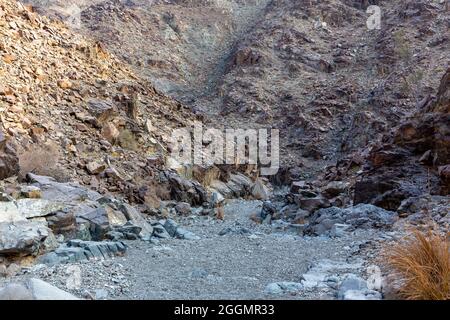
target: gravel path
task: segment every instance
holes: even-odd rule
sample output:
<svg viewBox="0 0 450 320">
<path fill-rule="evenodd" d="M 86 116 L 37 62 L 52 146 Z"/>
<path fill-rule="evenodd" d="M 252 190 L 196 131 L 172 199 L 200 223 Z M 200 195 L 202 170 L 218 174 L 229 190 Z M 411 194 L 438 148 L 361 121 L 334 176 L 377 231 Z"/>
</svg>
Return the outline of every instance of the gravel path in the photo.
<svg viewBox="0 0 450 320">
<path fill-rule="evenodd" d="M 295 294 L 268 295 L 264 290 L 269 283 L 284 281 L 301 282 L 302 276 L 313 266 L 321 266 L 326 260 L 329 275 L 338 275 L 347 271 L 342 268 L 348 262 L 357 263 L 349 266 L 351 273 L 362 273 L 358 252 L 360 245 L 377 237 L 376 231 L 362 231 L 339 238 L 315 237 L 300 237 L 292 231 L 278 231 L 267 225 L 256 225 L 248 218 L 263 204 L 258 201 L 247 201 L 233 200 L 226 205 L 224 221 L 198 216 L 184 218 L 178 221 L 185 228 L 199 236 L 201 240 L 190 240 L 166 239 L 156 245 L 140 241 L 127 241 L 129 248 L 125 256 L 106 261 L 93 261 L 75 264 L 81 271 L 82 285 L 78 288 L 67 288 L 67 280 L 74 265 L 61 265 L 53 267 L 41 266 L 31 268 L 28 273 L 20 275 L 19 278 L 35 276 L 82 297 L 100 295 L 96 298 L 101 298 L 105 289 L 108 293 L 107 299 L 313 299 L 334 299 L 335 292 L 327 286 L 307 288 Z M 219 235 L 223 230 L 229 230 L 227 234 Z"/>
</svg>

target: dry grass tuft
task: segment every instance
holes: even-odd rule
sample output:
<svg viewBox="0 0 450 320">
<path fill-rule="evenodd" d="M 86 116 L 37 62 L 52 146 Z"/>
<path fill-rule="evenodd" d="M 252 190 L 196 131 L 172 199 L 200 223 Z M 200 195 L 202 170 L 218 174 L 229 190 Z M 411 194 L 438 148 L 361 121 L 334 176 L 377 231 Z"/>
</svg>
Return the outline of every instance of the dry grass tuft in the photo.
<svg viewBox="0 0 450 320">
<path fill-rule="evenodd" d="M 450 299 L 450 260 L 449 243 L 447 239 L 430 231 L 426 232 L 414 231 L 412 235 L 399 242 L 385 251 L 386 265 L 392 277 L 397 283 L 399 290 L 399 295 L 403 298 L 411 300 L 446 300 Z"/>
<path fill-rule="evenodd" d="M 121 131 L 119 136 L 118 138 L 118 142 L 121 147 L 125 149 L 129 149 L 130 150 L 135 151 L 139 150 L 139 144 L 137 140 L 137 138 L 130 130 L 126 129 L 126 130 Z"/>
</svg>

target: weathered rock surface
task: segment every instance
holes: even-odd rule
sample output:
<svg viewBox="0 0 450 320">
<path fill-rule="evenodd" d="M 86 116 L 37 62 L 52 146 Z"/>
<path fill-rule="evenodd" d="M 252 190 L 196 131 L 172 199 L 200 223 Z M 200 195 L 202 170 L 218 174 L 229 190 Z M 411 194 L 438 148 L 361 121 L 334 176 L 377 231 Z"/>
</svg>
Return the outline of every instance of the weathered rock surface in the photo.
<svg viewBox="0 0 450 320">
<path fill-rule="evenodd" d="M 381 300 L 381 294 L 376 291 L 368 289 L 366 281 L 354 275 L 350 274 L 341 282 L 338 294 L 338 299 L 343 300 Z"/>
<path fill-rule="evenodd" d="M 0 288 L 0 300 L 78 300 L 80 299 L 71 294 L 47 283 L 39 279 L 33 278 L 24 283 L 12 283 L 3 288 Z"/>
<path fill-rule="evenodd" d="M 38 255 L 43 246 L 44 242 L 51 233 L 51 230 L 49 229 L 41 223 L 28 221 L 7 222 L 0 222 L 0 254 L 5 255 Z"/>
<path fill-rule="evenodd" d="M 123 255 L 126 251 L 126 246 L 123 242 L 117 241 L 112 242 L 112 241 L 97 242 L 93 241 L 71 240 L 66 244 L 62 245 L 54 251 L 47 254 L 39 258 L 39 262 L 44 264 L 53 265 L 63 263 L 71 263 L 95 259 L 108 259 L 119 255 Z"/>
<path fill-rule="evenodd" d="M 309 220 L 309 225 L 306 232 L 318 235 L 329 233 L 333 228 L 336 225 L 346 226 L 346 230 L 350 231 L 359 228 L 391 228 L 398 218 L 398 214 L 372 205 L 365 204 L 361 204 L 354 207 L 343 209 L 334 207 L 319 210 L 314 213 Z M 336 229 L 334 231 L 336 234 Z"/>
<path fill-rule="evenodd" d="M 267 285 L 265 289 L 265 293 L 269 295 L 291 294 L 292 295 L 296 294 L 303 290 L 303 286 L 301 283 L 291 282 L 275 282 L 277 283 L 272 283 Z"/>
</svg>

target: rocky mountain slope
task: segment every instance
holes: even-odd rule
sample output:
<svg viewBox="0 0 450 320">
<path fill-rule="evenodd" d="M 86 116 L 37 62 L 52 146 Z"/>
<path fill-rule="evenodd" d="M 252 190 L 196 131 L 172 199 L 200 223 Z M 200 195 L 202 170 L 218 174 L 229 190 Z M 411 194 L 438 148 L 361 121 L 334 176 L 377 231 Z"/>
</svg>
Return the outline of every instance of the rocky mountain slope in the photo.
<svg viewBox="0 0 450 320">
<path fill-rule="evenodd" d="M 204 115 L 210 126 L 221 127 L 225 124 L 229 127 L 273 127 L 281 129 L 282 163 L 287 169 L 291 168 L 295 178 L 299 173 L 305 178 L 315 175 L 322 167 L 378 138 L 414 109 L 418 103 L 435 89 L 448 64 L 447 46 L 448 14 L 445 2 L 427 1 L 376 1 L 372 3 L 380 6 L 383 15 L 381 30 L 369 30 L 365 24 L 370 15 L 365 11 L 370 2 L 358 1 L 295 1 L 289 0 L 267 1 L 104 1 L 85 8 L 82 13 L 82 31 L 99 39 L 122 59 L 133 65 L 135 70 L 149 78 L 158 88 L 190 106 L 193 111 Z"/>
<path fill-rule="evenodd" d="M 0 95 L 1 121 L 5 136 L 1 141 L 8 140 L 15 144 L 22 169 L 21 174 L 32 172 L 40 174 L 50 174 L 61 180 L 73 178 L 98 190 L 125 193 L 143 185 L 146 179 L 150 181 L 156 174 L 152 170 L 164 163 L 172 128 L 188 126 L 196 118 L 179 103 L 156 91 L 152 84 L 138 77 L 125 65 L 106 51 L 100 43 L 88 40 L 70 31 L 61 22 L 50 22 L 47 18 L 39 16 L 15 1 L 2 1 L 0 9 L 1 56 L 0 67 Z M 18 173 L 19 168 L 8 155 L 1 171 L 3 179 Z"/>
<path fill-rule="evenodd" d="M 354 181 L 354 203 L 370 203 L 389 210 L 399 211 L 403 217 L 411 216 L 413 221 L 431 218 L 441 222 L 443 229 L 448 231 L 449 225 L 448 217 L 449 209 L 449 174 L 450 108 L 449 92 L 450 88 L 450 69 L 448 69 L 441 81 L 436 97 L 428 97 L 421 102 L 420 109 L 402 122 L 379 140 L 372 143 L 362 152 L 358 152 L 347 158 L 336 166 L 331 167 L 324 177 L 333 180 L 349 180 Z"/>
</svg>

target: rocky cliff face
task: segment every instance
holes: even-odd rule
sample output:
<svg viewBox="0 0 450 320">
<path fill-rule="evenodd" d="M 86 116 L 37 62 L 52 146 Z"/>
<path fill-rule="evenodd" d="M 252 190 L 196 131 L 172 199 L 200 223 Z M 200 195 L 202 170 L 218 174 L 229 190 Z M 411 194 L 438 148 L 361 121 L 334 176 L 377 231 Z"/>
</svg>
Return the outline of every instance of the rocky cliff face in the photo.
<svg viewBox="0 0 450 320">
<path fill-rule="evenodd" d="M 82 31 L 100 40 L 122 59 L 132 65 L 137 72 L 149 78 L 158 88 L 188 105 L 192 111 L 203 116 L 210 126 L 248 128 L 273 127 L 281 129 L 282 164 L 296 178 L 314 177 L 323 167 L 379 138 L 415 109 L 417 103 L 433 92 L 447 67 L 448 59 L 445 49 L 448 44 L 447 29 L 448 11 L 445 3 L 425 1 L 312 1 L 308 0 L 246 1 L 136 1 L 91 1 L 92 6 L 82 3 Z M 366 23 L 369 16 L 365 9 L 374 3 L 382 9 L 381 30 L 368 30 Z"/>
<path fill-rule="evenodd" d="M 363 152 L 354 154 L 330 169 L 325 176 L 333 180 L 353 181 L 354 191 L 354 204 L 363 203 L 370 203 L 389 210 L 397 211 L 404 216 L 412 216 L 412 220 L 433 218 L 448 227 L 449 199 L 449 171 L 450 111 L 449 89 L 450 69 L 448 69 L 441 81 L 436 96 L 428 97 L 421 102 L 419 110 L 402 122 L 379 140 L 374 142 Z"/>
<path fill-rule="evenodd" d="M 432 194 L 445 196 L 449 194 L 448 165 L 450 161 L 450 112 L 450 101 L 448 97 L 450 88 L 450 68 L 442 79 L 436 99 L 425 101 L 417 113 L 399 126 L 399 128 L 389 135 L 384 136 L 378 144 L 372 147 L 367 158 L 369 166 L 360 181 L 355 185 L 355 203 L 372 202 L 380 206 L 396 210 L 400 205 L 402 201 L 410 197 L 426 194 Z"/>
<path fill-rule="evenodd" d="M 73 178 L 102 192 L 108 191 L 126 193 L 131 190 L 136 190 L 148 180 L 154 179 L 156 167 L 163 165 L 172 128 L 188 126 L 195 118 L 190 112 L 177 102 L 155 90 L 152 84 L 138 77 L 116 58 L 105 50 L 104 46 L 74 33 L 61 23 L 35 14 L 32 9 L 10 0 L 0 2 L 0 104 L 2 129 L 0 158 L 2 179 L 17 173 L 17 157 L 14 151 L 15 147 L 22 168 L 21 178 L 28 172 L 51 175 L 61 180 L 67 180 Z"/>
</svg>

